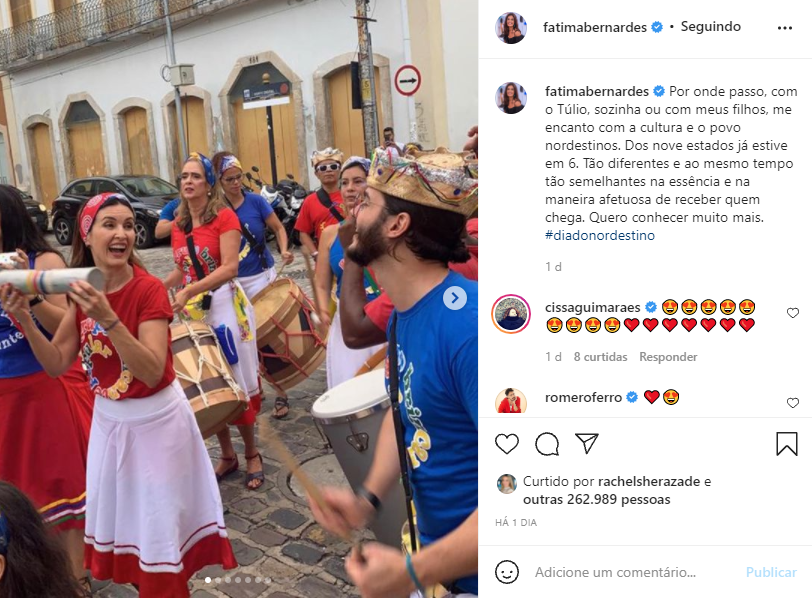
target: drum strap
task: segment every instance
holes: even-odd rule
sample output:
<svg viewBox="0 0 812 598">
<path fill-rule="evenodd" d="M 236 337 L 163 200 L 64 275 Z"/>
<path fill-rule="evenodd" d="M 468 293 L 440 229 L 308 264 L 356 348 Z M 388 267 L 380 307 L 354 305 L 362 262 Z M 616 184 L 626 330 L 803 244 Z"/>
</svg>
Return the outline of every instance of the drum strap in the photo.
<svg viewBox="0 0 812 598">
<path fill-rule="evenodd" d="M 344 218 L 333 203 L 328 194 L 323 188 L 319 188 L 316 192 L 317 197 L 319 201 L 324 207 L 328 209 L 334 218 L 340 223 L 344 223 Z"/>
<path fill-rule="evenodd" d="M 397 312 L 394 312 L 390 332 L 388 348 L 389 376 L 389 396 L 391 404 L 397 445 L 400 463 L 402 484 L 405 492 L 407 518 L 409 526 L 411 550 L 413 554 L 417 552 L 417 541 L 412 504 L 413 494 L 409 476 L 409 469 L 408 458 L 405 443 L 405 432 L 400 413 L 399 388 L 399 375 L 397 341 L 396 335 L 397 317 Z"/>
<path fill-rule="evenodd" d="M 203 280 L 205 273 L 199 260 L 196 251 L 192 231 L 191 218 L 185 230 L 188 252 L 197 276 L 198 281 Z M 210 308 L 212 299 L 210 293 L 207 293 L 203 299 L 202 305 L 202 309 L 207 312 Z"/>
</svg>

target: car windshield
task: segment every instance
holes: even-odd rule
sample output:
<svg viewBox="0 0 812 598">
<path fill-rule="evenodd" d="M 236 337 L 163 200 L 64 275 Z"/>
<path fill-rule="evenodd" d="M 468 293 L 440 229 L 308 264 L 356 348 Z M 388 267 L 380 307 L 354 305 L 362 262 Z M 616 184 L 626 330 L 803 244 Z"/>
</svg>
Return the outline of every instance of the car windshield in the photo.
<svg viewBox="0 0 812 598">
<path fill-rule="evenodd" d="M 178 194 L 178 189 L 165 181 L 156 177 L 133 177 L 119 179 L 118 183 L 126 189 L 136 197 L 147 197 L 162 196 Z"/>
</svg>

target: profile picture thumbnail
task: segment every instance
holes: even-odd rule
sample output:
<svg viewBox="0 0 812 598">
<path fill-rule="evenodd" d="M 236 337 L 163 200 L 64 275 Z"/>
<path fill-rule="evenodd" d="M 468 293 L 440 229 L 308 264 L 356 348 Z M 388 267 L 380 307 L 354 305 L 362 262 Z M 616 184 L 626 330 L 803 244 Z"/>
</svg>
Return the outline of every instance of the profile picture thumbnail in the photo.
<svg viewBox="0 0 812 598">
<path fill-rule="evenodd" d="M 495 31 L 498 38 L 503 42 L 507 44 L 515 44 L 520 42 L 524 39 L 527 29 L 527 24 L 523 17 L 519 13 L 509 12 L 501 15 L 497 21 L 495 27 Z"/>
<path fill-rule="evenodd" d="M 514 82 L 508 82 L 503 84 L 498 88 L 495 99 L 497 107 L 504 113 L 509 114 L 516 114 L 522 111 L 526 105 L 527 101 L 527 94 L 523 86 Z"/>
<path fill-rule="evenodd" d="M 498 479 L 497 483 L 497 487 L 500 492 L 504 494 L 509 494 L 513 493 L 516 489 L 516 481 L 515 477 L 509 474 L 502 474 Z"/>
<path fill-rule="evenodd" d="M 524 394 L 520 390 L 509 387 L 501 391 L 497 396 L 495 406 L 498 413 L 524 413 L 527 409 L 527 400 Z"/>
<path fill-rule="evenodd" d="M 526 328 L 529 323 L 531 315 L 529 304 L 520 296 L 511 294 L 500 297 L 494 304 L 492 310 L 492 320 L 495 326 L 502 332 L 510 334 L 514 334 L 520 332 Z"/>
</svg>

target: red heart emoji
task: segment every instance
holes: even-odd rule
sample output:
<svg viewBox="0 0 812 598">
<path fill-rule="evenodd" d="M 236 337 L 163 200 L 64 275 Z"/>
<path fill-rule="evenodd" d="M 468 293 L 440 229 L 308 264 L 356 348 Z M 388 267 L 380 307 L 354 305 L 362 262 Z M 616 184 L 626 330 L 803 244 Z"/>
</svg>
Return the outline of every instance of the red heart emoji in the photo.
<svg viewBox="0 0 812 598">
<path fill-rule="evenodd" d="M 655 318 L 648 318 L 650 319 L 645 319 L 643 322 L 644 326 L 650 331 L 657 327 L 659 321 Z"/>
<path fill-rule="evenodd" d="M 665 318 L 662 323 L 665 328 L 670 332 L 671 331 L 675 328 L 677 324 L 677 320 L 673 318 Z"/>
<path fill-rule="evenodd" d="M 735 319 L 731 318 L 725 318 L 721 320 L 720 319 L 720 324 L 726 331 L 730 331 L 735 325 Z"/>
<path fill-rule="evenodd" d="M 754 325 L 755 324 L 754 319 L 750 318 L 743 318 L 738 322 L 745 331 L 749 331 Z"/>
<path fill-rule="evenodd" d="M 654 390 L 652 391 L 645 391 L 644 395 L 647 400 L 652 404 L 658 399 L 660 395 L 659 391 Z"/>
<path fill-rule="evenodd" d="M 627 318 L 626 320 L 625 318 L 624 325 L 631 331 L 633 331 L 639 325 L 639 321 L 637 318 L 631 319 Z"/>
<path fill-rule="evenodd" d="M 706 331 L 709 331 L 716 326 L 716 320 L 711 318 L 705 318 L 707 319 L 702 319 L 701 323 L 702 327 L 706 329 Z"/>
<path fill-rule="evenodd" d="M 682 320 L 682 324 L 684 328 L 690 332 L 695 326 L 697 322 L 694 318 L 686 318 Z"/>
</svg>

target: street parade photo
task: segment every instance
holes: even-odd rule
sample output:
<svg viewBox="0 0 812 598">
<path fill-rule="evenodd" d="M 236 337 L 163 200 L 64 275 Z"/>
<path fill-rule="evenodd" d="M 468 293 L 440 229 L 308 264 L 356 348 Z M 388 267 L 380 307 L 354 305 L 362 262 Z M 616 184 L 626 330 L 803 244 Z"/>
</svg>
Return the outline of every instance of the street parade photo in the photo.
<svg viewBox="0 0 812 598">
<path fill-rule="evenodd" d="M 471 598 L 478 595 L 479 372 L 478 215 L 478 9 L 470 0 L 14 0 L 0 10 L 0 324 L 0 598 Z M 486 314 L 502 332 L 521 331 L 529 319 L 528 307 L 518 299 Z M 498 413 L 524 413 L 525 396 L 509 387 L 497 397 Z M 525 24 L 508 12 L 498 35 L 508 45 L 522 40 Z M 518 112 L 523 96 L 507 84 L 500 110 Z M 507 473 L 497 481 L 500 493 L 513 493 L 517 480 Z"/>
</svg>

